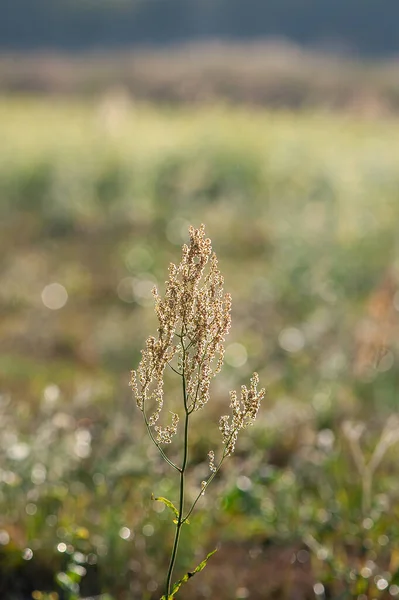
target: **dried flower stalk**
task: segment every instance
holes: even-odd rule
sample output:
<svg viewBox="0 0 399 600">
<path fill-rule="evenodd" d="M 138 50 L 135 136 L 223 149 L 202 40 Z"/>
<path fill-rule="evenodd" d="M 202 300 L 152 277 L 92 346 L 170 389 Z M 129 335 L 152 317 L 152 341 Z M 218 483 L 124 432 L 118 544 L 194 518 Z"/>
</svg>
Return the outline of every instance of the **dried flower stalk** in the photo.
<svg viewBox="0 0 399 600">
<path fill-rule="evenodd" d="M 177 265 L 171 263 L 164 297 L 154 288 L 155 311 L 158 319 L 158 337 L 148 337 L 138 369 L 131 372 L 131 384 L 138 407 L 143 414 L 149 435 L 168 464 L 180 473 L 180 492 L 178 510 L 169 500 L 161 499 L 177 514 L 175 538 L 166 583 L 164 599 L 172 598 L 181 584 L 181 579 L 171 590 L 171 580 L 177 552 L 181 527 L 187 521 L 199 499 L 219 470 L 225 458 L 233 454 L 239 431 L 254 422 L 266 390 L 257 390 L 259 379 L 256 373 L 252 376 L 250 388 L 242 386 L 240 400 L 234 391 L 230 393 L 231 416 L 222 416 L 219 423 L 224 448 L 221 457 L 216 464 L 213 450 L 208 453 L 210 474 L 207 480 L 202 482 L 199 493 L 186 514 L 184 502 L 185 481 L 188 458 L 189 425 L 191 416 L 206 405 L 210 398 L 210 386 L 212 378 L 219 373 L 223 364 L 225 338 L 231 327 L 231 296 L 223 291 L 224 280 L 219 270 L 216 254 L 212 252 L 211 241 L 205 237 L 205 229 L 202 224 L 199 229 L 189 227 L 190 245 L 183 245 L 181 262 Z M 164 445 L 170 444 L 177 433 L 181 415 L 173 412 L 170 425 L 159 425 L 164 402 L 164 373 L 167 366 L 182 379 L 182 412 L 184 424 L 184 442 L 181 466 L 174 463 L 165 453 Z"/>
</svg>

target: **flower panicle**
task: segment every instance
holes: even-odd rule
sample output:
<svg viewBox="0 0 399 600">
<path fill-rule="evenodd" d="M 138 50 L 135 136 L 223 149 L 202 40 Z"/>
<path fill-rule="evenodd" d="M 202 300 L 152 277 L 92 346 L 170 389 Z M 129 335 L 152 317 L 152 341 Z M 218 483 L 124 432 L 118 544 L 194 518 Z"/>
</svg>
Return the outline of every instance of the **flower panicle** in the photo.
<svg viewBox="0 0 399 600">
<path fill-rule="evenodd" d="M 151 404 L 153 412 L 148 420 L 149 425 L 154 427 L 160 417 L 163 405 L 163 383 L 164 371 L 168 365 L 185 379 L 187 409 L 191 412 L 199 410 L 209 402 L 211 380 L 222 368 L 224 356 L 224 343 L 231 326 L 231 295 L 223 291 L 224 280 L 219 270 L 216 254 L 212 250 L 211 240 L 205 237 L 205 228 L 202 224 L 198 229 L 189 227 L 190 243 L 183 245 L 181 261 L 177 266 L 172 262 L 169 266 L 169 277 L 165 285 L 165 293 L 162 297 L 156 288 L 153 289 L 156 316 L 158 321 L 157 338 L 151 336 L 147 339 L 140 363 L 136 371 L 132 371 L 131 384 L 138 408 L 144 413 Z M 157 439 L 160 443 L 169 443 L 176 430 L 172 425 L 170 429 L 156 425 Z"/>
<path fill-rule="evenodd" d="M 177 413 L 172 413 L 172 421 L 171 425 L 165 427 L 155 426 L 154 428 L 157 434 L 157 443 L 170 444 L 174 435 L 176 435 L 177 431 L 177 426 L 179 422 L 179 417 Z"/>
<path fill-rule="evenodd" d="M 259 377 L 257 373 L 254 373 L 250 381 L 250 385 L 249 390 L 244 384 L 241 388 L 241 394 L 239 400 L 236 391 L 230 391 L 230 401 L 231 415 L 223 415 L 219 421 L 219 428 L 221 432 L 224 446 L 224 456 L 230 456 L 234 451 L 239 432 L 248 426 L 253 424 L 255 420 L 261 404 L 266 392 L 264 388 L 258 391 Z"/>
</svg>

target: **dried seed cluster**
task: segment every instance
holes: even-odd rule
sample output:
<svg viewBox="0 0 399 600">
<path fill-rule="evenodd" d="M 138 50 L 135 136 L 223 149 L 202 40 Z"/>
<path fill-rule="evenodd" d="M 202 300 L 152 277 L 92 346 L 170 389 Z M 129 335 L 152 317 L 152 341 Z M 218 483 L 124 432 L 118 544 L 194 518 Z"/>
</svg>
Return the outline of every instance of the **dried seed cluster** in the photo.
<svg viewBox="0 0 399 600">
<path fill-rule="evenodd" d="M 236 391 L 230 391 L 230 406 L 232 410 L 232 416 L 231 421 L 229 415 L 221 416 L 219 423 L 219 428 L 222 434 L 223 443 L 225 447 L 224 452 L 226 456 L 231 455 L 234 451 L 239 431 L 244 428 L 253 424 L 256 418 L 261 402 L 265 395 L 265 389 L 257 390 L 259 382 L 259 377 L 257 373 L 254 373 L 250 381 L 250 390 L 244 384 L 241 388 L 241 397 L 239 401 Z"/>
<path fill-rule="evenodd" d="M 224 342 L 231 325 L 231 296 L 223 291 L 224 280 L 219 270 L 216 254 L 212 252 L 211 241 L 205 237 L 205 229 L 202 224 L 199 229 L 189 227 L 190 245 L 183 245 L 181 262 L 177 265 L 171 263 L 164 298 L 154 287 L 155 310 L 158 320 L 158 337 L 148 337 L 137 371 L 131 373 L 131 383 L 138 407 L 143 413 L 149 427 L 154 427 L 157 443 L 170 443 L 177 430 L 179 415 L 172 413 L 172 424 L 162 428 L 157 424 L 163 405 L 163 377 L 167 365 L 184 379 L 184 408 L 187 415 L 202 408 L 209 400 L 211 379 L 221 370 L 224 357 Z M 242 387 L 241 402 L 237 400 L 235 392 L 231 392 L 232 421 L 227 417 L 222 417 L 220 423 L 226 456 L 233 451 L 239 430 L 255 419 L 264 390 L 256 392 L 258 377 L 254 374 L 250 390 Z M 216 471 L 213 451 L 208 454 L 211 471 Z M 146 410 L 153 410 L 148 419 Z"/>
</svg>

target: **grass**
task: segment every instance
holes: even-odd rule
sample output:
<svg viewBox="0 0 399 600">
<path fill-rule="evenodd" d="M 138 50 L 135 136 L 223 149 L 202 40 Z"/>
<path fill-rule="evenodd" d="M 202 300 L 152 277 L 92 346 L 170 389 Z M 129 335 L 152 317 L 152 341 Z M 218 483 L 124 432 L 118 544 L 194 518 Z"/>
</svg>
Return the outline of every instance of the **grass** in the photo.
<svg viewBox="0 0 399 600">
<path fill-rule="evenodd" d="M 89 557 L 81 587 L 82 595 L 110 592 L 116 598 L 159 598 L 161 589 L 153 565 L 166 565 L 170 541 L 167 514 L 151 500 L 153 468 L 159 477 L 156 494 L 176 500 L 161 463 L 148 446 L 128 388 L 128 371 L 138 363 L 140 347 L 155 324 L 149 291 L 153 283 L 163 285 L 164 265 L 175 258 L 189 224 L 205 223 L 233 299 L 233 329 L 227 346 L 227 362 L 214 391 L 215 424 L 222 411 L 222 390 L 232 389 L 255 369 L 269 390 L 258 428 L 237 449 L 237 457 L 216 482 L 212 495 L 222 507 L 219 516 L 209 516 L 206 498 L 184 538 L 179 569 L 189 568 L 184 556 L 204 557 L 216 539 L 224 540 L 214 568 L 210 562 L 189 597 L 258 597 L 290 593 L 273 568 L 267 580 L 250 578 L 262 561 L 288 571 L 305 596 L 317 581 L 337 595 L 328 564 L 309 552 L 310 537 L 325 548 L 332 548 L 344 582 L 356 556 L 372 561 L 395 582 L 395 448 L 389 449 L 374 477 L 372 515 L 362 515 L 362 482 L 341 426 L 348 419 L 367 422 L 362 449 L 370 456 L 389 415 L 397 411 L 398 365 L 398 315 L 399 125 L 395 119 L 371 120 L 347 114 L 272 112 L 223 107 L 157 108 L 116 97 L 97 102 L 2 97 L 0 104 L 0 264 L 1 412 L 5 427 L 1 430 L 1 596 L 54 588 L 53 577 L 75 550 Z M 193 435 L 192 463 L 201 481 L 205 467 L 201 459 L 220 434 L 203 420 Z M 65 307 L 52 311 L 42 303 L 42 290 L 53 281 L 63 285 L 69 295 Z M 368 578 L 359 575 L 361 593 L 377 598 Z M 366 517 L 375 523 L 371 529 L 361 529 Z M 220 573 L 225 573 L 225 588 L 219 588 Z"/>
</svg>

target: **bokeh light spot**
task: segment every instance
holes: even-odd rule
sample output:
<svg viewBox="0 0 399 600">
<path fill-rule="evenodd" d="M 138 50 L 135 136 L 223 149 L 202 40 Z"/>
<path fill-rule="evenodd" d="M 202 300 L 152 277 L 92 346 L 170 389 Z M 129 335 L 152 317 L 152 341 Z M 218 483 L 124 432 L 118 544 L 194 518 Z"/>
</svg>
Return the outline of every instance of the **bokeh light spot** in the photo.
<svg viewBox="0 0 399 600">
<path fill-rule="evenodd" d="M 154 528 L 152 524 L 145 524 L 142 530 L 143 535 L 147 537 L 151 537 L 154 533 Z"/>
<path fill-rule="evenodd" d="M 35 485 L 39 485 L 43 483 L 46 479 L 47 472 L 46 467 L 42 464 L 38 463 L 33 466 L 31 474 L 31 480 Z"/>
<path fill-rule="evenodd" d="M 7 454 L 10 459 L 17 461 L 21 461 L 28 457 L 30 453 L 30 448 L 28 444 L 22 442 L 16 443 L 11 446 L 7 449 Z"/>
<path fill-rule="evenodd" d="M 281 331 L 278 337 L 278 341 L 281 348 L 286 351 L 292 353 L 298 352 L 304 348 L 305 342 L 304 335 L 299 329 L 292 327 L 289 328 L 286 328 Z"/>
<path fill-rule="evenodd" d="M 50 384 L 45 387 L 45 388 L 43 392 L 43 398 L 46 404 L 48 405 L 52 405 L 57 402 L 60 396 L 60 391 L 59 387 L 55 384 Z"/>
<path fill-rule="evenodd" d="M 238 343 L 232 343 L 226 347 L 225 354 L 225 359 L 226 363 L 233 367 L 240 367 L 244 365 L 247 361 L 247 350 L 242 344 Z"/>
<path fill-rule="evenodd" d="M 313 589 L 316 596 L 320 596 L 324 595 L 325 589 L 322 583 L 319 582 L 314 584 Z"/>
<path fill-rule="evenodd" d="M 383 590 L 387 588 L 389 584 L 387 580 L 384 578 L 382 577 L 377 580 L 376 585 L 379 590 Z"/>
<path fill-rule="evenodd" d="M 9 533 L 5 530 L 0 530 L 0 545 L 6 545 L 10 542 L 10 538 Z"/>
<path fill-rule="evenodd" d="M 37 511 L 37 507 L 36 504 L 32 503 L 28 503 L 25 508 L 26 513 L 31 516 L 35 515 Z"/>
<path fill-rule="evenodd" d="M 62 308 L 66 305 L 68 298 L 68 294 L 66 288 L 62 285 L 58 283 L 52 283 L 44 287 L 41 295 L 42 301 L 44 305 L 48 308 L 52 310 L 58 310 Z"/>
<path fill-rule="evenodd" d="M 252 487 L 252 483 L 250 479 L 246 476 L 239 476 L 238 478 L 237 476 L 236 484 L 237 488 L 241 490 L 242 491 L 249 491 Z"/>
<path fill-rule="evenodd" d="M 166 236 L 169 242 L 176 245 L 180 245 L 184 242 L 188 242 L 188 230 L 190 223 L 185 219 L 180 217 L 176 217 L 169 221 L 166 227 Z"/>
<path fill-rule="evenodd" d="M 303 564 L 309 561 L 310 557 L 310 555 L 308 551 L 304 549 L 301 549 L 297 554 L 297 561 L 302 564 Z"/>
<path fill-rule="evenodd" d="M 33 557 L 33 551 L 29 548 L 25 548 L 22 553 L 22 558 L 27 561 L 31 560 Z"/>
<path fill-rule="evenodd" d="M 122 527 L 119 531 L 119 535 L 122 539 L 127 540 L 130 538 L 131 534 L 131 530 L 127 527 Z"/>
</svg>

